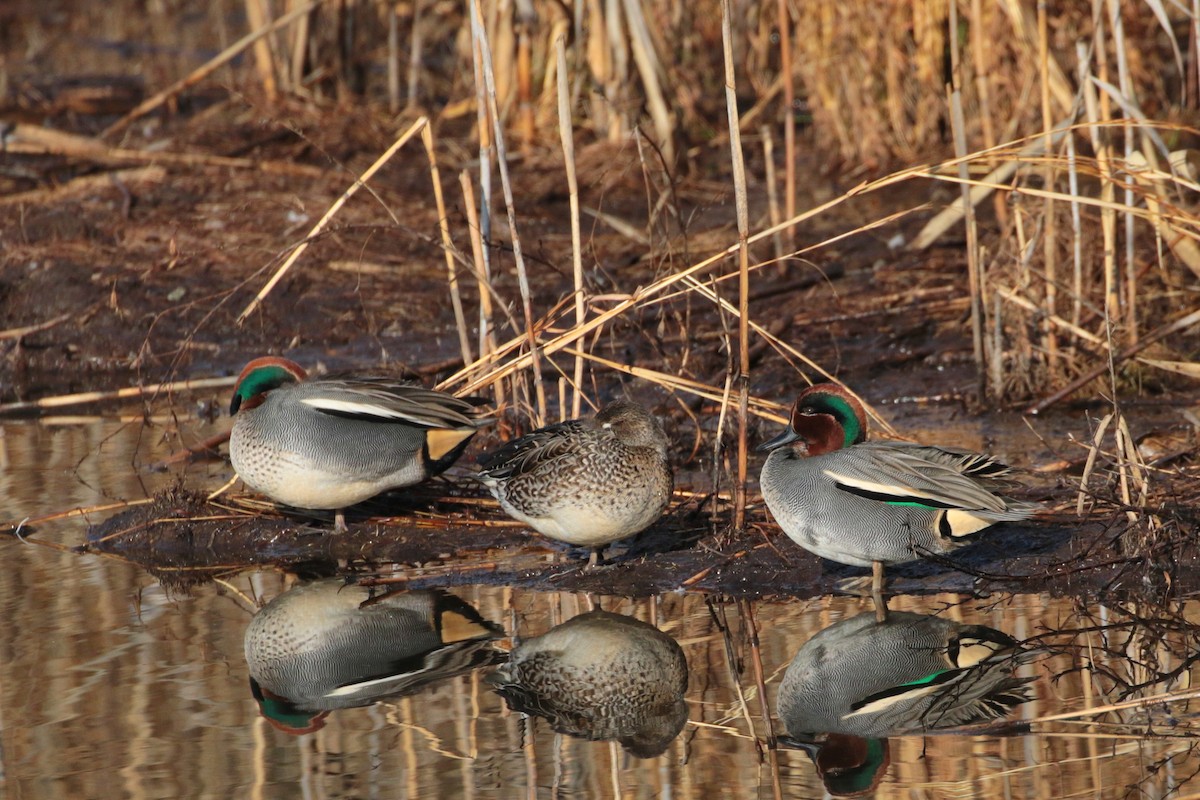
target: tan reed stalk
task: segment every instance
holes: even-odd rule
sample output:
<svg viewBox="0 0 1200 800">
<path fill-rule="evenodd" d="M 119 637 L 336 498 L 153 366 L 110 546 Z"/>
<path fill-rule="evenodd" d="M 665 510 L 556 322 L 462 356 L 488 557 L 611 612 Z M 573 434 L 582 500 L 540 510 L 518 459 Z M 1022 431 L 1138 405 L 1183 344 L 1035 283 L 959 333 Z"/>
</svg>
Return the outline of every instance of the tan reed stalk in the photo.
<svg viewBox="0 0 1200 800">
<path fill-rule="evenodd" d="M 794 348 L 757 323 L 751 321 L 750 326 L 756 335 L 767 340 L 775 350 L 786 358 L 791 357 L 803 363 L 809 368 L 831 381 L 836 380 L 830 373 Z M 727 313 L 740 313 L 726 301 L 718 296 L 712 289 L 697 282 L 694 286 L 695 292 L 717 304 Z M 892 436 L 898 435 L 892 426 L 875 411 L 871 406 L 856 395 L 859 401 L 869 413 L 880 429 Z M 771 403 L 771 407 L 783 409 L 781 405 Z M 779 418 L 779 422 L 786 422 L 786 418 Z"/>
<path fill-rule="evenodd" d="M 517 79 L 517 41 L 514 4 L 489 0 L 480 6 L 484 21 L 483 25 L 491 55 L 487 60 L 493 75 L 497 107 L 502 112 L 499 116 L 507 122 L 512 119 Z"/>
<path fill-rule="evenodd" d="M 1125 512 L 1129 523 L 1138 523 L 1141 518 L 1137 511 L 1132 510 L 1133 507 L 1145 508 L 1149 493 L 1149 482 L 1148 473 L 1144 468 L 1136 443 L 1130 432 L 1125 414 L 1119 414 L 1117 420 L 1117 427 L 1115 439 L 1115 447 L 1120 467 L 1121 502 L 1132 509 Z M 1144 518 L 1151 526 L 1156 526 L 1157 519 L 1152 514 L 1146 514 Z M 1135 489 L 1138 497 L 1132 496 Z"/>
<path fill-rule="evenodd" d="M 1057 315 L 1057 265 L 1058 231 L 1055 201 L 1049 197 L 1043 199 L 1043 257 L 1045 314 Z M 1045 136 L 1045 152 L 1049 155 L 1053 150 L 1053 118 L 1051 108 L 1051 92 L 1049 72 L 1048 17 L 1046 4 L 1040 1 L 1037 5 L 1038 54 L 1043 132 Z M 1058 339 L 1051 328 L 1043 322 L 1038 324 L 1042 331 L 1042 341 L 1049 375 L 1057 376 L 1059 371 Z M 1043 185 L 1048 189 L 1055 187 L 1057 169 L 1053 157 L 1044 160 Z"/>
<path fill-rule="evenodd" d="M 705 383 L 653 369 L 620 363 L 595 354 L 564 347 L 565 354 L 589 360 L 611 371 L 621 372 L 659 386 L 668 392 L 689 394 L 720 404 L 728 401 L 729 392 L 716 390 Z M 786 406 L 763 398 L 751 397 L 751 413 L 760 418 L 779 424 L 787 423 Z"/>
<path fill-rule="evenodd" d="M 591 316 L 583 326 L 576 326 L 543 343 L 542 348 L 547 355 L 552 354 L 601 329 L 611 320 L 620 316 L 632 308 L 659 302 L 667 289 L 691 280 L 693 290 L 697 287 L 694 276 L 738 252 L 736 243 L 682 270 L 665 276 L 638 290 L 609 308 Z M 782 222 L 780 226 L 755 233 L 748 241 L 754 243 L 768 238 L 785 225 L 799 223 L 822 214 L 854 197 L 889 186 L 917 175 L 935 177 L 924 167 L 914 167 L 867 184 Z M 531 360 L 529 352 L 525 352 L 483 373 L 473 367 L 461 370 L 442 382 L 442 388 L 468 381 L 460 391 L 467 393 L 492 382 L 498 376 L 511 374 L 528 366 Z M 908 209 L 803 248 L 795 254 L 801 255 L 901 219 L 916 209 Z M 509 356 L 525 342 L 522 334 L 498 347 L 497 354 Z M 816 369 L 821 369 L 789 345 L 772 336 L 772 344 L 778 349 L 804 360 Z M 750 322 L 752 329 L 761 336 L 771 336 L 762 327 Z"/>
<path fill-rule="evenodd" d="M 791 20 L 787 0 L 777 0 L 776 6 L 780 56 L 780 69 L 783 80 L 784 110 L 783 118 L 784 134 L 785 186 L 784 215 L 789 219 L 795 216 L 796 196 L 795 107 L 795 76 L 792 62 L 793 50 L 791 42 Z M 788 227 L 781 233 L 788 250 L 794 248 L 794 228 Z M 769 170 L 773 168 L 772 161 L 768 159 Z M 769 186 L 774 190 L 774 183 L 770 181 Z M 772 225 L 777 221 L 772 217 Z"/>
<path fill-rule="evenodd" d="M 103 175 L 104 183 L 111 184 L 114 178 L 131 181 L 159 181 L 161 166 L 167 165 L 208 166 L 256 170 L 272 173 L 319 177 L 326 174 L 322 168 L 288 162 L 218 156 L 208 154 L 110 147 L 96 139 L 18 123 L 6 133 L 5 152 L 11 154 L 51 154 L 103 163 L 146 162 L 156 165 L 141 172 L 121 172 Z M 93 175 L 75 179 L 53 190 L 36 190 L 0 196 L 0 204 L 41 202 L 44 198 L 77 185 L 94 189 L 100 182 Z"/>
<path fill-rule="evenodd" d="M 146 396 L 154 396 L 161 392 L 171 393 L 232 386 L 236 381 L 236 377 L 211 378 L 168 382 L 130 387 L 108 391 L 95 391 L 41 398 L 36 400 L 15 402 L 0 405 L 0 417 L 8 415 L 27 413 L 49 409 Z"/>
<path fill-rule="evenodd" d="M 990 383 L 994 397 L 1004 397 L 1004 391 L 1003 313 L 1002 298 L 998 290 L 993 295 L 992 336 L 992 344 L 989 355 L 990 371 Z"/>
<path fill-rule="evenodd" d="M 289 91 L 297 93 L 302 91 L 305 74 L 305 67 L 307 59 L 309 38 L 312 20 L 310 15 L 306 13 L 298 21 L 296 25 L 290 32 L 290 52 L 288 68 L 289 80 Z M 300 0 L 288 0 L 287 7 L 289 14 Z"/>
<path fill-rule="evenodd" d="M 539 783 L 535 745 L 536 739 L 534 725 L 536 717 L 529 715 L 523 715 L 522 725 L 523 731 L 523 749 L 526 779 L 526 800 L 538 800 L 538 789 Z"/>
<path fill-rule="evenodd" d="M 494 160 L 494 149 L 489 105 L 487 101 L 483 69 L 481 46 L 474 35 L 475 26 L 482 25 L 477 4 L 472 0 L 468 4 L 472 29 L 472 58 L 476 105 L 477 124 L 476 129 L 479 140 L 479 169 L 480 181 L 479 232 L 484 241 L 491 241 L 491 231 L 492 169 Z M 484 261 L 476 262 L 490 275 L 490 256 L 485 248 L 482 252 Z"/>
<path fill-rule="evenodd" d="M 1082 516 L 1085 509 L 1085 503 L 1090 499 L 1087 486 L 1101 450 L 1101 444 L 1104 435 L 1114 416 L 1111 412 L 1105 416 L 1100 422 L 1093 437 L 1080 479 L 1076 505 L 1076 514 Z"/>
<path fill-rule="evenodd" d="M 427 125 L 421 129 L 422 139 L 430 165 L 430 175 L 433 187 L 444 256 L 447 268 L 448 283 L 464 366 L 471 363 L 473 359 L 458 280 L 455 258 L 455 249 L 451 236 L 433 138 L 432 126 Z"/>
<path fill-rule="evenodd" d="M 969 185 L 969 167 L 966 159 L 967 151 L 966 133 L 961 94 L 961 59 L 958 33 L 957 3 L 951 2 L 949 6 L 949 33 L 951 61 L 951 83 L 949 89 L 952 132 L 959 176 L 962 181 L 961 194 L 966 233 L 968 282 L 970 299 L 972 342 L 976 373 L 977 393 L 981 403 L 988 397 L 987 377 L 988 373 L 984 347 L 985 307 L 984 283 L 980 258 L 978 233 Z M 993 395 L 999 392 L 999 387 L 994 387 Z"/>
<path fill-rule="evenodd" d="M 477 9 L 474 19 L 473 31 L 479 46 L 488 103 L 493 125 L 498 167 L 508 220 L 514 260 L 523 307 L 531 369 L 536 393 L 536 412 L 534 419 L 536 426 L 542 426 L 546 418 L 546 398 L 541 369 L 537 331 L 534 324 L 531 292 L 516 219 L 514 202 L 497 99 L 495 76 L 492 69 L 492 54 L 486 32 L 478 22 L 479 14 Z M 478 0 L 471 0 L 472 6 L 478 9 Z"/>
<path fill-rule="evenodd" d="M 32 325 L 0 330 L 0 341 L 7 339 L 20 339 L 30 334 L 49 329 L 58 325 L 64 322 L 73 315 L 69 312 L 46 321 Z M 106 175 L 106 179 L 110 177 Z"/>
<path fill-rule="evenodd" d="M 1110 343 L 1105 339 L 1073 323 L 1056 315 L 1048 318 L 1048 322 L 1072 336 L 1081 339 L 1102 350 L 1108 349 Z M 997 287 L 996 295 L 1004 300 L 1020 307 L 1032 315 L 1040 314 L 1041 310 L 1036 304 L 1004 287 Z"/>
<path fill-rule="evenodd" d="M 557 77 L 557 102 L 560 137 L 563 151 L 569 194 L 572 246 L 572 256 L 576 325 L 581 327 L 586 317 L 586 299 L 584 295 L 579 194 L 575 162 L 573 127 L 569 101 L 569 83 L 567 72 L 565 49 L 565 36 L 560 36 L 555 42 Z M 584 360 L 578 355 L 575 360 L 573 397 L 571 405 L 571 416 L 577 418 L 581 412 L 581 389 L 583 381 Z"/>
<path fill-rule="evenodd" d="M 236 323 L 240 326 L 245 320 L 259 305 L 305 251 L 313 239 L 326 228 L 332 219 L 351 197 L 370 180 L 373 175 L 405 144 L 424 127 L 428 124 L 428 119 L 423 116 L 416 120 L 410 128 L 398 137 L 388 149 L 349 187 L 341 195 L 330 207 L 301 243 L 296 246 L 288 257 L 256 296 L 238 316 Z"/>
<path fill-rule="evenodd" d="M 723 471 L 724 433 L 729 410 L 733 379 L 733 370 L 731 365 L 726 372 L 725 379 L 718 406 L 719 410 L 715 433 L 713 437 L 712 469 L 710 481 L 714 497 L 719 497 L 721 492 Z M 710 524 L 715 528 L 721 516 L 721 510 L 718 503 L 714 501 L 710 505 Z M 724 328 L 724 314 L 720 317 Z M 731 348 L 727 348 L 727 354 L 731 352 Z"/>
<path fill-rule="evenodd" d="M 1143 151 L 1136 151 L 1125 167 L 1141 190 L 1139 194 L 1147 209 L 1147 217 L 1154 227 L 1156 235 L 1168 246 L 1173 254 L 1196 276 L 1200 276 L 1200 245 L 1193 236 L 1197 220 L 1171 205 L 1171 191 L 1194 190 L 1196 185 L 1183 176 L 1189 169 L 1186 162 L 1188 150 L 1169 153 L 1165 173 L 1159 164 L 1156 148 L 1166 146 L 1144 117 L 1138 116 L 1138 123 L 1143 132 Z M 1136 211 L 1127 207 L 1125 213 L 1132 216 Z M 1159 267 L 1164 267 L 1160 247 Z"/>
<path fill-rule="evenodd" d="M 481 356 L 485 352 L 483 342 L 486 334 L 488 357 L 495 357 L 494 317 L 491 307 L 492 290 L 490 260 L 490 252 L 482 243 L 491 240 L 493 168 L 495 152 L 492 134 L 492 126 L 483 71 L 483 61 L 481 47 L 474 34 L 475 26 L 483 24 L 476 2 L 468 2 L 472 39 L 471 47 L 476 106 L 476 131 L 479 138 L 479 165 L 480 193 L 478 207 L 471 198 L 468 203 L 472 242 L 477 278 L 480 282 L 481 306 Z M 503 407 L 506 395 L 500 376 L 491 382 L 498 407 Z M 464 174 L 462 181 L 465 196 L 474 197 L 473 189 Z M 515 378 L 512 386 L 515 403 L 521 387 Z M 501 430 L 507 425 L 501 417 Z"/>
<path fill-rule="evenodd" d="M 617 742 L 611 740 L 607 742 L 607 756 L 608 776 L 610 784 L 609 788 L 611 792 L 610 796 L 614 798 L 618 798 L 622 796 L 620 777 L 620 765 L 623 760 L 622 755 Z"/>
<path fill-rule="evenodd" d="M 278 18 L 268 25 L 251 32 L 199 67 L 187 76 L 144 101 L 108 127 L 100 134 L 100 138 L 106 138 L 124 129 L 133 121 L 145 115 L 165 102 L 206 78 L 218 69 L 235 58 L 257 41 L 307 14 L 321 4 L 323 0 L 312 1 Z"/>
<path fill-rule="evenodd" d="M 992 118 L 990 98 L 989 77 L 992 71 L 989 66 L 988 51 L 989 44 L 994 41 L 992 37 L 984 35 L 987 27 L 984 23 L 984 16 L 981 0 L 970 0 L 971 4 L 969 29 L 971 40 L 971 49 L 974 65 L 976 94 L 979 111 L 977 117 L 980 123 L 984 149 L 990 149 L 996 145 L 997 141 Z M 989 7 L 989 13 L 995 13 L 996 9 Z M 957 38 L 956 33 L 951 29 L 951 36 Z"/>
<path fill-rule="evenodd" d="M 388 23 L 387 54 L 387 86 L 389 111 L 393 114 L 399 113 L 400 107 L 400 57 L 399 3 L 385 0 Z M 420 0 L 414 0 L 414 22 L 419 13 Z M 409 103 L 414 101 L 410 92 Z M 416 26 L 414 23 L 414 36 Z"/>
<path fill-rule="evenodd" d="M 1131 709 L 1145 709 L 1172 703 L 1183 703 L 1200 698 L 1200 689 L 1193 688 L 1175 692 L 1169 692 L 1087 708 L 1036 717 L 1027 721 L 1031 725 L 1041 725 L 1049 722 L 1069 720 L 1089 719 L 1098 716 Z"/>
<path fill-rule="evenodd" d="M 496 351 L 496 342 L 494 333 L 491 278 L 485 256 L 472 184 L 468 172 L 464 170 L 460 175 L 460 182 L 466 210 L 474 265 L 474 272 L 477 281 L 480 301 L 479 332 L 479 347 L 481 360 L 488 357 Z M 502 379 L 498 378 L 492 383 L 493 397 L 498 409 L 504 407 L 505 393 Z"/>
<path fill-rule="evenodd" d="M 482 244 L 491 239 L 493 168 L 495 157 L 491 119 L 483 72 L 483 62 L 481 46 L 474 36 L 475 25 L 483 23 L 476 3 L 469 2 L 472 37 L 472 57 L 476 107 L 476 129 L 479 140 L 479 166 L 480 196 L 478 206 L 470 198 L 468 202 L 473 251 L 477 278 L 480 282 L 481 308 L 481 358 L 485 351 L 483 342 L 486 331 L 488 344 L 486 352 L 489 356 L 495 356 L 494 317 L 490 308 L 493 288 L 491 283 L 490 250 Z M 501 405 L 504 392 L 502 380 L 498 379 L 492 383 L 496 401 Z M 474 192 L 465 172 L 460 176 L 465 196 L 473 198 Z M 514 395 L 519 393 L 519 386 L 514 378 L 513 385 Z"/>
<path fill-rule="evenodd" d="M 1025 413 L 1038 414 L 1098 377 L 1106 371 L 1134 356 L 1145 348 L 1169 335 L 1187 330 L 1200 324 L 1200 309 L 1158 327 L 1140 339 L 1138 343 L 1114 353 L 1113 343 L 1109 334 L 1110 325 L 1106 319 L 1106 347 L 1111 354 L 1108 360 L 1079 376 L 1064 387 L 1030 407 Z M 1149 360 L 1148 363 L 1172 363 Z"/>
<path fill-rule="evenodd" d="M 143 498 L 137 500 L 117 502 L 82 508 L 77 508 L 52 513 L 35 517 L 30 517 L 5 523 L 0 523 L 0 528 L 4 533 L 16 535 L 20 528 L 42 525 L 47 522 L 109 512 L 153 503 L 155 498 Z M 27 541 L 36 541 L 25 537 L 20 537 Z"/>
<path fill-rule="evenodd" d="M 1082 692 L 1082 708 L 1092 708 L 1096 707 L 1095 686 L 1096 675 L 1090 658 L 1080 662 L 1080 681 Z M 1089 737 L 1085 743 L 1086 751 L 1090 766 L 1092 784 L 1100 794 L 1099 789 L 1104 785 L 1100 769 L 1099 742 L 1094 738 Z M 1088 634 L 1087 639 L 1087 646 L 1089 650 L 1095 650 L 1094 634 Z M 1098 733 L 1098 727 L 1094 722 L 1084 727 L 1090 733 Z"/>
<path fill-rule="evenodd" d="M 769 220 L 772 227 L 777 226 L 781 219 L 781 213 L 779 205 L 777 179 L 774 161 L 774 144 L 769 125 L 762 125 L 759 130 L 762 141 L 765 173 L 765 182 L 767 187 Z M 785 253 L 783 236 L 782 232 L 777 232 L 772 238 L 774 258 L 782 263 Z"/>
<path fill-rule="evenodd" d="M 521 151 L 527 154 L 532 151 L 536 134 L 533 93 L 532 39 L 531 30 L 537 19 L 531 0 L 516 0 L 513 12 L 516 16 L 515 27 L 517 42 L 516 74 L 517 92 L 517 115 L 516 126 L 517 138 Z"/>
<path fill-rule="evenodd" d="M 600 90 L 586 93 L 588 101 L 586 116 L 592 123 L 600 139 L 615 140 L 612 129 L 613 120 L 612 107 L 605 101 L 610 99 L 610 88 L 613 82 L 612 73 L 614 68 L 611 50 L 607 42 L 609 27 L 605 20 L 604 0 L 584 0 L 584 8 L 576 11 L 577 21 L 582 17 L 585 24 L 575 26 L 576 33 L 584 37 L 575 41 L 575 49 L 583 53 L 591 79 Z"/>
<path fill-rule="evenodd" d="M 239 479 L 238 475 L 234 474 L 226 483 L 206 495 L 205 500 L 211 502 L 233 487 Z"/>
<path fill-rule="evenodd" d="M 775 738 L 774 729 L 768 705 L 766 685 L 757 625 L 754 615 L 753 602 L 743 598 L 738 600 L 738 607 L 749 641 L 755 681 L 762 719 L 766 728 L 768 741 L 773 742 Z M 771 775 L 773 797 L 777 800 L 782 800 L 783 795 L 777 748 L 771 746 L 767 751 L 768 768 Z"/>
<path fill-rule="evenodd" d="M 623 296 L 611 307 L 594 315 L 584 325 L 569 329 L 542 344 L 542 350 L 547 354 L 552 354 L 605 327 L 609 321 L 622 315 L 632 308 L 660 302 L 667 290 L 690 279 L 737 252 L 738 245 L 734 244 L 684 269 L 665 276 L 627 296 Z M 946 180 L 947 176 L 930 172 L 927 166 L 910 168 L 858 186 L 842 195 L 801 213 L 777 226 L 756 233 L 747 240 L 751 244 L 767 239 L 787 224 L 794 225 L 819 216 L 852 199 L 918 176 Z M 464 368 L 442 382 L 442 388 L 468 381 L 462 391 L 469 392 L 494 380 L 497 375 L 505 375 L 527 367 L 531 360 L 530 353 L 526 352 L 501 365 L 493 366 L 488 372 L 481 372 L 475 364 Z M 833 244 L 842 240 L 895 222 L 916 211 L 919 207 L 901 211 L 806 247 L 795 254 L 802 255 Z M 502 356 L 509 356 L 525 342 L 524 333 L 498 347 L 496 353 Z M 751 323 L 751 327 L 764 336 L 762 329 Z M 783 348 L 799 356 L 794 349 L 784 344 Z M 494 365 L 499 358 L 491 358 Z"/>
<path fill-rule="evenodd" d="M 408 96 L 404 107 L 411 109 L 418 108 L 421 94 L 420 87 L 420 79 L 423 63 L 424 30 L 422 12 L 422 0 L 413 0 L 413 14 L 409 48 L 408 78 L 407 85 Z"/>
<path fill-rule="evenodd" d="M 744 526 L 747 486 L 748 457 L 747 436 L 750 361 L 749 348 L 749 252 L 748 243 L 749 231 L 747 195 L 744 156 L 742 152 L 737 108 L 736 79 L 733 62 L 733 49 L 730 0 L 722 0 L 722 34 L 724 58 L 725 91 L 738 231 L 739 285 L 739 357 L 736 383 L 738 394 L 738 425 L 737 474 L 734 497 L 733 529 L 740 531 Z"/>
<path fill-rule="evenodd" d="M 1119 277 L 1116 256 L 1116 211 L 1111 205 L 1117 182 L 1114 172 L 1112 151 L 1108 131 L 1093 126 L 1093 143 L 1100 174 L 1101 186 L 1100 199 L 1108 204 L 1101 213 L 1101 227 L 1103 239 L 1105 315 L 1110 327 L 1109 333 L 1111 337 L 1111 325 L 1120 319 Z M 1098 27 L 1094 35 L 1097 45 L 1094 49 L 1098 78 L 1108 83 L 1107 47 L 1105 40 L 1102 14 L 1096 16 Z M 1112 122 L 1110 97 L 1101 91 L 1097 99 L 1087 103 L 1089 120 L 1093 125 Z M 1096 97 L 1094 88 L 1090 79 L 1084 86 L 1086 99 Z"/>
<path fill-rule="evenodd" d="M 674 163 L 674 143 L 675 126 L 673 116 L 665 100 L 659 77 L 662 71 L 645 18 L 640 0 L 622 0 L 628 28 L 630 48 L 641 79 L 646 105 L 657 135 L 657 144 L 661 149 L 668 168 Z"/>
<path fill-rule="evenodd" d="M 274 102 L 278 94 L 278 87 L 276 79 L 275 64 L 269 38 L 265 36 L 257 39 L 253 44 L 254 64 L 261 88 L 268 102 Z M 266 0 L 244 0 L 243 5 L 249 26 L 253 30 L 263 29 L 269 26 L 270 11 Z"/>
<path fill-rule="evenodd" d="M 737 665 L 741 662 L 733 638 L 733 631 L 726 613 L 727 601 L 715 602 L 714 612 L 719 621 L 719 629 L 722 635 L 722 641 L 729 683 L 736 692 L 738 712 L 730 712 L 729 716 L 730 720 L 740 715 L 746 725 L 748 738 L 754 740 L 755 748 L 761 752 L 761 743 L 758 739 L 751 715 L 748 702 L 740 680 L 740 671 Z"/>
<path fill-rule="evenodd" d="M 1134 250 L 1135 244 L 1135 217 L 1127 211 L 1122 214 L 1125 237 L 1123 283 L 1124 304 L 1123 329 L 1123 341 L 1127 344 L 1135 344 L 1138 336 L 1137 313 L 1137 262 Z M 1116 60 L 1118 82 L 1124 116 L 1132 121 L 1136 115 L 1125 107 L 1125 103 L 1136 103 L 1135 89 L 1130 76 L 1124 27 L 1119 3 L 1107 0 L 1113 49 Z M 1129 164 L 1137 146 L 1134 131 L 1130 126 L 1122 138 L 1124 150 L 1124 163 Z M 1131 180 L 1124 183 L 1124 206 L 1128 209 L 1133 207 L 1136 201 Z M 1152 148 L 1146 148 L 1153 157 Z M 1172 42 L 1175 37 L 1169 36 Z"/>
<path fill-rule="evenodd" d="M 1005 145 L 964 156 L 969 160 L 980 158 L 993 159 L 1006 158 L 1003 162 L 981 180 L 972 182 L 970 202 L 974 207 L 999 189 L 1009 190 L 1005 184 L 1023 164 L 1024 160 L 1030 159 L 1044 152 L 1045 140 L 1040 137 L 1028 141 L 1014 154 L 1011 147 Z M 963 218 L 963 207 L 960 203 L 948 206 L 928 221 L 909 246 L 909 250 L 924 250 L 933 244 L 939 236 Z M 927 177 L 947 181 L 947 170 L 958 163 L 956 159 L 950 162 L 941 164 L 936 170 L 926 170 Z M 1057 125 L 1052 134 L 1055 143 L 1070 133 L 1069 120 Z"/>
<path fill-rule="evenodd" d="M 1078 161 L 1074 136 L 1069 136 L 1066 141 L 1068 182 L 1072 222 L 1073 254 L 1072 288 L 1073 292 L 1071 321 L 1075 326 L 1079 325 L 1082 318 L 1083 300 L 1083 254 L 1082 250 L 1083 238 L 1079 184 Z M 1078 42 L 1076 48 L 1079 71 L 1078 79 L 1081 85 L 1087 82 L 1087 49 L 1083 42 Z"/>
<path fill-rule="evenodd" d="M 1141 207 L 1141 203 L 1130 207 L 1121 202 L 1101 199 L 1083 194 L 1076 198 L 1079 204 L 1121 213 L 1129 213 L 1142 220 L 1153 222 L 1157 216 L 1182 225 L 1179 234 L 1200 242 L 1200 232 L 1185 226 L 1192 224 L 1187 215 L 1180 212 L 1171 213 L 1151 211 Z M 962 179 L 949 168 L 957 166 L 958 159 L 952 159 L 934 167 L 914 168 L 921 177 L 951 183 L 961 183 Z M 1020 190 L 1020 195 L 1039 199 L 1049 197 L 1063 203 L 1072 199 L 1069 193 L 1052 189 L 1048 190 L 1037 186 L 1023 186 Z M 969 184 L 976 189 L 1009 190 L 1009 186 L 986 183 L 990 177 L 982 179 L 969 179 Z M 1025 149 L 1020 154 L 1006 153 L 1004 157 L 1018 159 L 1017 168 L 1028 165 L 1033 161 L 1024 155 Z M 864 184 L 872 190 L 895 183 L 895 174 L 872 184 Z M 980 151 L 966 156 L 968 161 L 982 158 L 986 155 Z M 1124 127 L 1124 123 L 1111 123 L 1100 127 L 1106 130 L 1111 127 Z M 1065 135 L 1074 129 L 1059 127 L 1059 131 Z M 855 191 L 838 199 L 840 200 L 862 193 Z M 1179 183 L 1180 188 L 1190 188 L 1190 182 Z"/>
</svg>

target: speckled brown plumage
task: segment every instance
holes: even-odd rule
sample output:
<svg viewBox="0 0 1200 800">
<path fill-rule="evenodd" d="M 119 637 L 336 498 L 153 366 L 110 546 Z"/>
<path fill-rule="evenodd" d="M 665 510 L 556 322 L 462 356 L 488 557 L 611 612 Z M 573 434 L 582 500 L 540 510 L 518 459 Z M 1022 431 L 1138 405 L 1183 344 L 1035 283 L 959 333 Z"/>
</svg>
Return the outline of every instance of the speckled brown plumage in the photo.
<svg viewBox="0 0 1200 800">
<path fill-rule="evenodd" d="M 512 709 L 540 716 L 550 721 L 556 731 L 593 740 L 617 740 L 634 756 L 648 757 L 660 754 L 681 730 L 688 716 L 684 695 L 688 683 L 687 664 L 682 650 L 674 639 L 650 625 L 630 617 L 603 611 L 594 611 L 576 617 L 536 637 L 521 641 L 511 654 L 509 663 L 486 677 Z"/>
<path fill-rule="evenodd" d="M 667 455 L 668 440 L 657 419 L 640 405 L 620 400 L 609 405 L 590 420 L 574 420 L 545 427 L 509 443 L 481 459 L 481 470 L 478 476 L 508 514 L 550 538 L 576 545 L 598 548 L 641 531 L 658 519 L 668 505 L 674 482 Z"/>
</svg>

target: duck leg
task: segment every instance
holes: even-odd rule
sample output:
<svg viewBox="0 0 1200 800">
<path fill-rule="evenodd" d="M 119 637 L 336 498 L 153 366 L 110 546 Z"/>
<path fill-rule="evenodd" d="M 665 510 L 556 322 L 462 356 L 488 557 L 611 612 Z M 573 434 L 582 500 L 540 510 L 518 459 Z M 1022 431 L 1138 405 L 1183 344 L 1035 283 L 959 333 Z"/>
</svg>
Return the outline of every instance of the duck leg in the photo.
<svg viewBox="0 0 1200 800">
<path fill-rule="evenodd" d="M 885 622 L 887 617 L 887 609 L 886 600 L 883 595 L 883 563 L 880 561 L 872 561 L 872 597 L 875 608 L 876 620 L 879 624 Z"/>
<path fill-rule="evenodd" d="M 586 569 L 593 569 L 602 566 L 606 563 L 603 554 L 606 545 L 602 545 L 592 549 Z"/>
<path fill-rule="evenodd" d="M 334 533 L 345 533 L 349 531 L 345 521 L 345 509 L 337 509 L 335 513 L 335 522 Z"/>
</svg>

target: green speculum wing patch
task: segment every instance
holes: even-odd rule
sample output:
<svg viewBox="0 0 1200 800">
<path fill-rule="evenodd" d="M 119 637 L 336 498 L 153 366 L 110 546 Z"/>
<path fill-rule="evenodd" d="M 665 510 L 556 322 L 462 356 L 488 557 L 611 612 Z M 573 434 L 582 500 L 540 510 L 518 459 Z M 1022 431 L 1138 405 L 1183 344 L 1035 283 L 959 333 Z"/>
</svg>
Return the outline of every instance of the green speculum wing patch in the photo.
<svg viewBox="0 0 1200 800">
<path fill-rule="evenodd" d="M 894 506 L 913 507 L 934 510 L 957 508 L 952 504 L 936 500 L 892 495 L 846 484 L 841 482 L 836 482 L 835 486 L 840 490 L 861 497 L 878 501 Z"/>
</svg>

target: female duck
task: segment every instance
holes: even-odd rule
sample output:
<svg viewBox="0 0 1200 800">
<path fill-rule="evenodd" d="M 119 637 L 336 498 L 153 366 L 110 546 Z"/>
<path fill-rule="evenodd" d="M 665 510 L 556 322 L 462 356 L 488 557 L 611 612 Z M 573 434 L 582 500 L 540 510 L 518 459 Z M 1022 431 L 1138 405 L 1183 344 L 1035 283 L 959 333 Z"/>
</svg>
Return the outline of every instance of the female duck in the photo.
<svg viewBox="0 0 1200 800">
<path fill-rule="evenodd" d="M 658 420 L 640 405 L 619 400 L 602 409 L 592 420 L 573 420 L 545 427 L 513 441 L 481 458 L 479 478 L 510 516 L 527 524 L 545 536 L 574 545 L 594 548 L 589 566 L 596 564 L 605 545 L 640 532 L 658 519 L 667 507 L 673 487 L 673 476 L 668 460 L 668 440 Z"/>
<path fill-rule="evenodd" d="M 682 729 L 689 716 L 684 696 L 688 683 L 687 662 L 682 648 L 671 636 L 646 623 L 629 616 L 598 610 L 574 617 L 539 636 L 521 640 L 512 650 L 509 662 L 485 678 L 506 701 L 508 708 L 548 719 L 556 731 L 591 740 L 616 740 L 635 757 L 648 758 L 661 754 Z"/>
<path fill-rule="evenodd" d="M 879 621 L 886 617 L 886 605 L 882 597 L 883 565 L 914 561 L 926 554 L 944 554 L 964 543 L 964 537 L 1002 521 L 1020 520 L 1031 515 L 1038 506 L 1002 497 L 995 491 L 1006 487 L 1010 468 L 989 456 L 956 449 L 888 441 L 866 442 L 867 420 L 862 404 L 841 385 L 826 383 L 808 388 L 797 397 L 787 430 L 758 448 L 771 451 L 762 470 L 760 483 L 765 502 L 783 531 L 796 543 L 819 556 L 844 564 L 873 567 L 873 596 Z"/>
<path fill-rule="evenodd" d="M 302 367 L 287 359 L 270 357 L 253 360 L 243 370 L 234 389 L 230 412 L 236 416 L 230 439 L 231 462 L 246 485 L 280 503 L 303 509 L 336 509 L 336 530 L 345 531 L 344 509 L 387 490 L 413 485 L 445 470 L 458 458 L 476 429 L 487 421 L 475 417 L 474 401 L 381 377 L 337 375 L 308 380 Z"/>
</svg>

